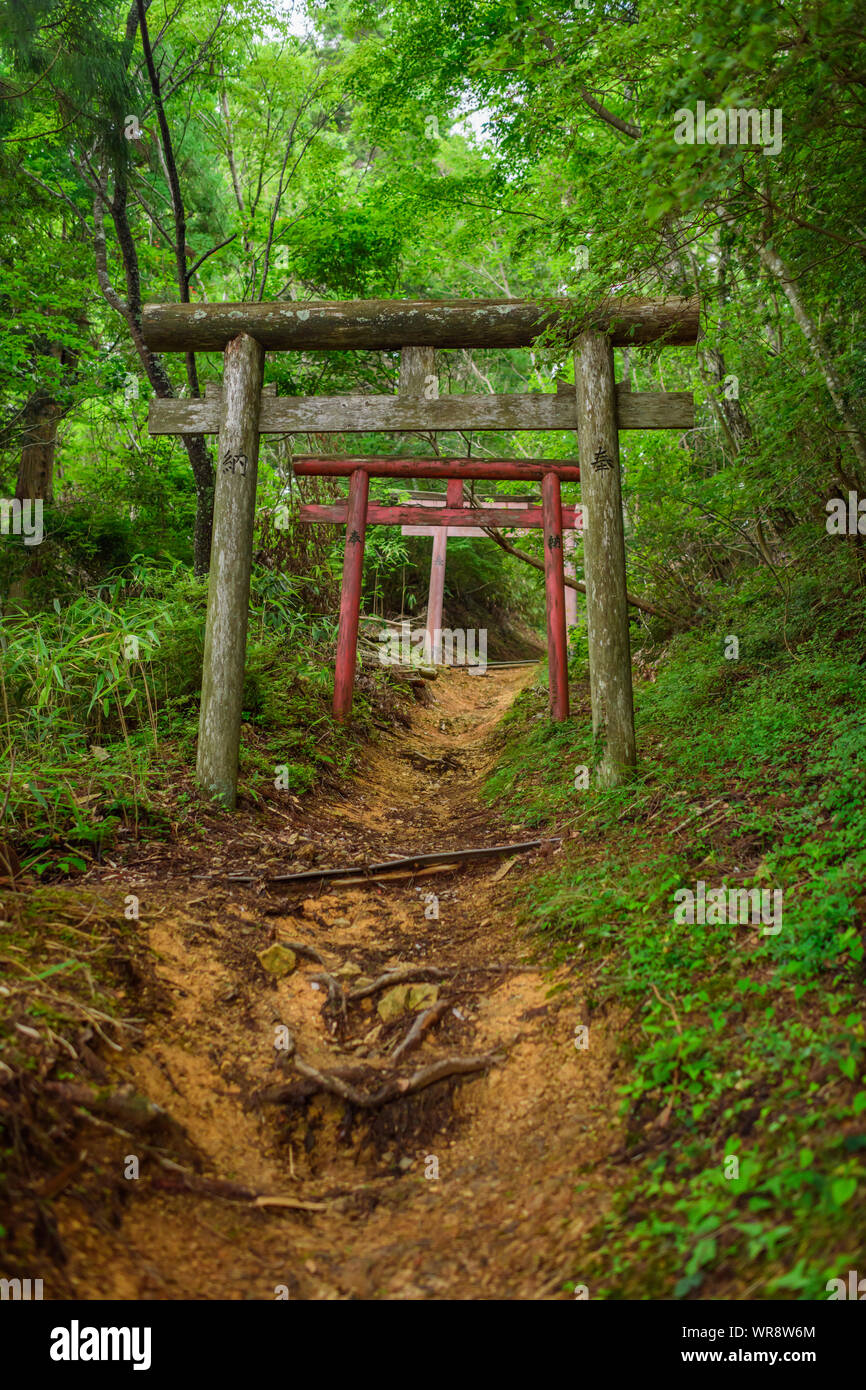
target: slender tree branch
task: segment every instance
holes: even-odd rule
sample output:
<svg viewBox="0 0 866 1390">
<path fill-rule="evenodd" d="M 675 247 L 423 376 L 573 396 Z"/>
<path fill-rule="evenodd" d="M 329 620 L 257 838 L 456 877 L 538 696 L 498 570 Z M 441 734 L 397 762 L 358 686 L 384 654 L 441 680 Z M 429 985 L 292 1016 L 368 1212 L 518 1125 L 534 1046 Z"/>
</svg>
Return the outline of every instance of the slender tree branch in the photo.
<svg viewBox="0 0 866 1390">
<path fill-rule="evenodd" d="M 603 120 L 607 125 L 633 140 L 641 139 L 641 128 L 637 125 L 623 120 L 610 111 L 589 92 L 587 88 L 579 87 L 579 93 L 585 105 Z"/>
<path fill-rule="evenodd" d="M 191 279 L 201 265 L 211 256 L 237 238 L 237 232 L 202 255 L 198 259 L 188 271 L 188 277 Z"/>
<path fill-rule="evenodd" d="M 485 527 L 482 528 L 491 540 L 507 553 L 544 573 L 544 563 L 516 547 L 495 528 Z M 682 620 L 628 593 L 626 602 L 642 611 L 681 626 Z M 565 575 L 564 584 L 586 594 L 585 584 Z"/>
</svg>

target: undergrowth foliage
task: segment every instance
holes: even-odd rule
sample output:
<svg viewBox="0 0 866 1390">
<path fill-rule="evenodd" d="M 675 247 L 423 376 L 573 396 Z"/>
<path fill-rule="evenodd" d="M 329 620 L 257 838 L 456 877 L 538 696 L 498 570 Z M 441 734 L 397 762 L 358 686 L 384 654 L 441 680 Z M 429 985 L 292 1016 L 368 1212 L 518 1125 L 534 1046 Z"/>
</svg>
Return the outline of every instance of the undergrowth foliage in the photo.
<svg viewBox="0 0 866 1390">
<path fill-rule="evenodd" d="M 23 892 L 5 892 L 0 905 L 0 957 L 3 981 L 0 991 L 0 1081 L 4 1090 L 0 1121 L 0 1205 L 6 1225 L 0 1225 L 0 1240 L 12 1246 L 32 1230 L 42 1251 L 57 1261 L 66 1257 L 51 1204 L 33 1190 L 33 1173 L 42 1169 L 56 1177 L 60 1157 L 60 1186 L 76 1173 L 85 1203 L 104 1186 L 107 1173 L 98 1160 L 81 1175 L 81 1104 L 88 1104 L 93 1115 L 87 1141 L 92 1151 L 100 1125 L 110 1129 L 112 1121 L 153 1130 L 159 1107 L 147 1107 L 142 1097 L 131 1097 L 125 1113 L 122 1092 L 107 1086 L 105 1058 L 141 1043 L 143 1016 L 160 998 L 150 956 L 141 950 L 136 923 L 125 918 L 122 904 L 85 891 L 54 886 Z M 117 1211 L 119 1183 L 114 1182 L 112 1196 Z M 44 1198 L 56 1190 L 50 1183 L 40 1190 Z"/>
<path fill-rule="evenodd" d="M 866 1214 L 866 1035 L 863 994 L 866 852 L 866 704 L 861 673 L 866 655 L 857 592 L 820 590 L 806 579 L 782 602 L 728 599 L 729 623 L 741 636 L 737 668 L 723 656 L 723 633 L 703 629 L 637 654 L 636 719 L 643 758 L 634 782 L 615 790 L 574 790 L 574 765 L 592 765 L 592 745 L 583 713 L 558 730 L 537 719 L 538 693 L 526 692 L 510 716 L 500 765 L 488 785 L 492 799 L 517 809 L 535 826 L 574 827 L 565 863 L 536 886 L 524 916 L 542 951 L 572 967 L 592 1014 L 603 1015 L 615 1000 L 627 1004 L 631 1018 L 621 1047 L 620 1096 L 627 1134 L 616 1198 L 576 1263 L 575 1277 L 605 1298 L 824 1298 L 827 1281 L 863 1259 L 860 1237 Z M 777 935 L 735 922 L 677 922 L 674 895 L 699 880 L 728 887 L 781 889 L 785 916 Z"/>
<path fill-rule="evenodd" d="M 2 737 L 8 760 L 6 799 L 7 833 L 23 867 L 53 874 L 84 870 L 91 855 L 101 856 L 119 832 L 165 833 L 176 812 L 178 778 L 191 813 L 198 798 L 191 793 L 190 765 L 194 760 L 206 606 L 206 583 L 195 579 L 182 563 L 143 557 L 69 601 L 57 600 L 34 621 L 30 610 L 12 611 L 5 621 L 0 643 Z M 326 747 L 316 741 L 316 726 L 331 729 L 329 661 L 335 641 L 334 619 L 314 616 L 296 600 L 297 582 L 258 566 L 253 577 L 244 708 L 245 734 L 242 761 L 245 794 L 260 799 L 274 793 L 275 766 L 289 762 L 293 791 L 302 792 L 335 767 L 347 740 Z"/>
</svg>

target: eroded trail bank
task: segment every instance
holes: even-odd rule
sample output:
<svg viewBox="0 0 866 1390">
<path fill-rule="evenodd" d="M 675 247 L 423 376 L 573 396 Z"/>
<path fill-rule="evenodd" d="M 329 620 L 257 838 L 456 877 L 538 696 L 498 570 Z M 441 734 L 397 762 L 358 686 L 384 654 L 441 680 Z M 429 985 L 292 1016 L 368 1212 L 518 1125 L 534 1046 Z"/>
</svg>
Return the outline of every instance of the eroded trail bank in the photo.
<svg viewBox="0 0 866 1390">
<path fill-rule="evenodd" d="M 551 993 L 558 977 L 528 962 L 531 944 L 517 932 L 514 902 L 546 861 L 538 854 L 363 885 L 309 887 L 279 896 L 262 888 L 265 876 L 295 869 L 530 838 L 521 826 L 499 822 L 481 800 L 481 783 L 495 756 L 490 737 L 528 672 L 510 670 L 478 679 L 455 671 L 438 681 L 404 733 L 383 732 L 342 796 L 297 808 L 279 830 L 248 820 L 194 849 L 152 847 L 121 870 L 104 872 L 102 890 L 138 896 L 141 930 L 155 956 L 155 1001 L 138 1048 L 119 1054 L 111 1072 L 167 1112 L 141 1138 L 116 1117 L 85 1137 L 113 1201 L 100 1205 L 68 1188 L 52 1204 L 65 1259 L 56 1296 L 96 1298 L 390 1298 L 569 1297 L 563 1283 L 578 1277 L 574 1249 L 606 1201 L 587 1178 L 595 1163 L 622 1143 L 611 1086 L 615 1041 L 599 1021 L 589 1053 L 574 1047 L 582 1001 L 569 989 Z M 404 1083 L 434 1063 L 482 1058 L 474 1074 L 450 1075 L 411 1093 Z M 363 1108 L 321 1088 L 317 1075 L 370 1096 L 392 1081 L 393 1099 Z M 269 948 L 280 943 L 299 946 L 292 971 L 279 977 L 261 963 Z M 374 984 L 390 970 L 412 967 L 419 973 L 398 989 Z M 420 1014 L 431 1008 L 422 1038 L 394 1059 Z M 131 1156 L 138 1158 L 139 1178 L 124 1178 Z M 231 873 L 251 873 L 252 883 L 232 883 Z"/>
</svg>

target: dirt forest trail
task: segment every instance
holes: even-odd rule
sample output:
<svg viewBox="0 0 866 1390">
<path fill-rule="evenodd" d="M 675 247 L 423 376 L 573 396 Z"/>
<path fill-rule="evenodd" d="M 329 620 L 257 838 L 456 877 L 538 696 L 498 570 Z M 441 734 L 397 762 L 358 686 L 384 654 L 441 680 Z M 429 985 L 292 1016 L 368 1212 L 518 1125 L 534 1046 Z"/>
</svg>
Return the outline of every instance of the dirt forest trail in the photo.
<svg viewBox="0 0 866 1390">
<path fill-rule="evenodd" d="M 308 885 L 279 896 L 260 887 L 264 876 L 311 864 L 327 865 L 532 838 L 521 826 L 504 824 L 484 805 L 480 786 L 496 755 L 489 740 L 508 705 L 533 674 L 525 669 L 490 671 L 485 679 L 449 671 L 413 709 L 408 730 L 380 734 L 349 787 L 279 820 L 250 820 L 189 850 L 152 844 L 118 874 L 105 870 L 103 886 L 139 896 L 142 928 L 155 955 L 158 1005 L 147 1019 L 143 1044 L 117 1060 L 117 1075 L 169 1113 L 171 1128 L 154 1143 L 162 1155 L 105 1131 L 106 1164 L 139 1153 L 140 1177 L 121 1183 L 115 1219 L 92 1224 L 71 1196 L 57 1199 L 58 1232 L 65 1248 L 67 1296 L 97 1299 L 388 1299 L 567 1298 L 580 1239 L 603 1213 L 609 1195 L 592 1183 L 592 1166 L 623 1143 L 614 1090 L 616 1010 L 593 1026 L 592 1050 L 575 1049 L 581 1002 L 572 989 L 550 993 L 567 976 L 527 962 L 529 944 L 514 922 L 515 884 L 529 883 L 546 862 L 540 854 L 484 862 L 370 885 Z M 370 1095 L 390 1077 L 407 1078 L 441 1058 L 493 1058 L 474 1075 L 452 1076 L 378 1107 L 358 1111 L 298 1073 L 290 1056 L 274 1047 L 278 1028 L 288 1029 L 297 1057 L 318 1073 L 347 1073 L 353 1086 Z M 381 988 L 342 1007 L 322 973 L 332 975 L 345 995 L 394 968 L 431 967 L 440 977 L 412 982 L 408 1010 Z M 299 954 L 294 971 L 279 978 L 264 969 L 258 956 L 278 942 L 301 944 L 325 963 Z M 439 1006 L 419 1044 L 394 1063 L 389 1056 L 435 995 Z M 232 883 L 230 873 L 252 873 L 253 883 Z M 395 1013 L 385 1021 L 378 1010 L 387 998 Z"/>
</svg>

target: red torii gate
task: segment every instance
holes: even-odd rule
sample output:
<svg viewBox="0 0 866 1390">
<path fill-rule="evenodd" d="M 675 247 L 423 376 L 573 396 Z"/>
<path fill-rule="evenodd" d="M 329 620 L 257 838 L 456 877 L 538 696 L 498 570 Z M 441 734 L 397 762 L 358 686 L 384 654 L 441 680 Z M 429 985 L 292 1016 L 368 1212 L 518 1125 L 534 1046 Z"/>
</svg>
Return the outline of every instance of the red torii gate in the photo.
<svg viewBox="0 0 866 1390">
<path fill-rule="evenodd" d="M 156 399 L 150 405 L 149 429 L 156 434 L 219 434 L 197 764 L 198 784 L 231 806 L 235 805 L 242 706 L 259 441 L 260 433 L 519 430 L 578 430 L 582 506 L 587 520 L 584 556 L 593 730 L 601 746 L 597 777 L 608 783 L 620 780 L 636 762 L 618 442 L 618 429 L 692 428 L 694 416 L 691 392 L 638 393 L 614 381 L 613 348 L 659 341 L 670 346 L 695 344 L 699 330 L 699 300 L 610 300 L 579 318 L 570 300 L 346 301 L 145 305 L 142 317 L 142 341 L 148 352 L 224 352 L 223 387 L 194 400 Z M 574 349 L 575 386 L 557 394 L 439 396 L 431 370 L 435 348 L 523 348 L 557 327 Z M 262 390 L 265 351 L 314 351 L 358 349 L 403 351 L 400 395 L 278 399 Z M 530 460 L 508 460 L 509 470 L 493 475 L 542 481 L 542 523 L 550 540 L 561 533 L 560 478 L 566 476 Z M 346 518 L 365 516 L 370 467 L 385 461 L 353 460 Z M 483 460 L 436 460 L 456 468 L 453 478 L 482 477 Z M 562 569 L 562 546 L 545 546 L 545 565 Z M 561 602 L 562 583 L 555 573 L 548 583 Z M 447 476 L 427 462 L 424 477 Z M 556 602 L 548 610 L 560 627 Z M 339 472 L 346 461 L 340 458 L 329 472 Z"/>
<path fill-rule="evenodd" d="M 403 525 L 465 529 L 507 525 L 524 529 L 543 528 L 544 535 L 550 710 L 553 720 L 565 720 L 569 713 L 562 529 L 582 524 L 581 508 L 561 506 L 560 480 L 579 481 L 579 465 L 560 460 L 509 461 L 449 459 L 328 458 L 312 455 L 294 459 L 294 471 L 301 476 L 344 476 L 350 478 L 348 503 L 301 505 L 298 519 L 312 523 L 346 524 L 346 532 L 333 706 L 335 717 L 343 723 L 350 715 L 356 663 L 366 525 L 370 524 Z M 542 506 L 525 508 L 465 508 L 462 498 L 463 480 L 471 467 L 473 477 L 496 480 L 515 477 L 527 479 L 527 462 L 542 482 Z M 374 477 L 448 478 L 445 505 L 437 507 L 414 505 L 387 506 L 369 502 L 369 478 Z"/>
</svg>

